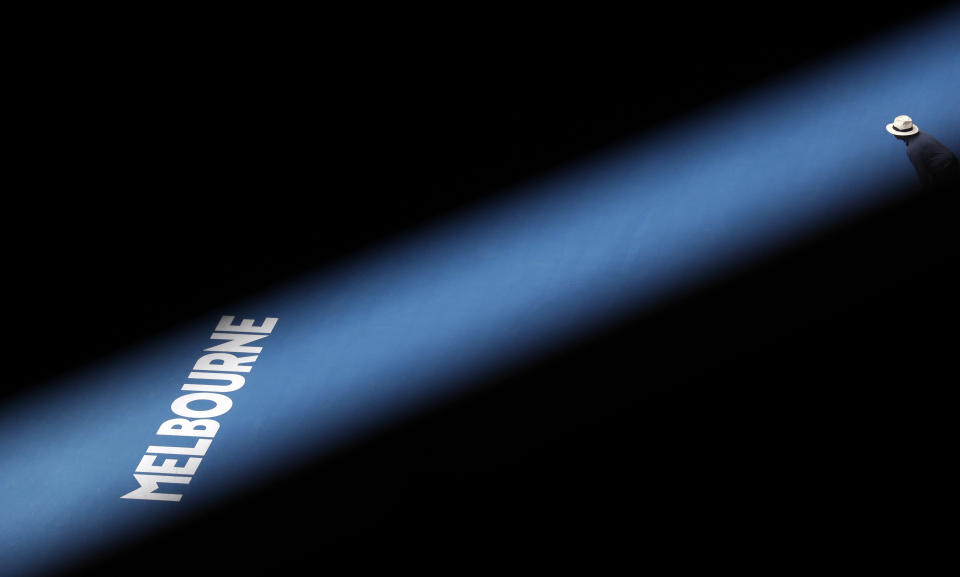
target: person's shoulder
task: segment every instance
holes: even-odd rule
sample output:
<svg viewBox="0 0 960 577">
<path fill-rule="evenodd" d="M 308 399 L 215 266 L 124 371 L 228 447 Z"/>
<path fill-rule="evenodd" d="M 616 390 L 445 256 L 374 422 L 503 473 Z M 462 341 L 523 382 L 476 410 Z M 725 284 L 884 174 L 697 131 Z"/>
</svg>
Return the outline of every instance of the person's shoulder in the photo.
<svg viewBox="0 0 960 577">
<path fill-rule="evenodd" d="M 928 133 L 919 130 L 918 135 L 923 137 L 923 141 L 937 144 L 941 144 L 934 136 Z"/>
<path fill-rule="evenodd" d="M 917 148 L 925 148 L 929 146 L 937 146 L 939 143 L 934 137 L 927 133 L 920 130 L 914 137 L 913 141 L 911 142 L 911 146 L 915 146 Z"/>
</svg>

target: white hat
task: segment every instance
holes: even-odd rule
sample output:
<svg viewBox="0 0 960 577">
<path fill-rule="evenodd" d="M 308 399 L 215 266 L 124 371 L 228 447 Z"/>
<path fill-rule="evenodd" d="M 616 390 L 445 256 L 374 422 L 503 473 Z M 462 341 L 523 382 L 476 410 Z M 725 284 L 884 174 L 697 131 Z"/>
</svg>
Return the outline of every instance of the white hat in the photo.
<svg viewBox="0 0 960 577">
<path fill-rule="evenodd" d="M 910 117 L 905 115 L 901 115 L 896 117 L 892 123 L 886 125 L 886 130 L 890 133 L 896 136 L 907 136 L 915 134 L 919 132 L 919 128 L 915 125 Z"/>
</svg>

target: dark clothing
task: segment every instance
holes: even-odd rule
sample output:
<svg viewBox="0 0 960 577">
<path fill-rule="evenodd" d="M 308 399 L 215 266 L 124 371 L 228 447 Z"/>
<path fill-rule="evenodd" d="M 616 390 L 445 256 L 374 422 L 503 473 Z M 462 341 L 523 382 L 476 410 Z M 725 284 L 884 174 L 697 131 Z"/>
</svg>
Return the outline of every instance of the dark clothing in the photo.
<svg viewBox="0 0 960 577">
<path fill-rule="evenodd" d="M 916 134 L 905 138 L 908 157 L 915 168 L 921 181 L 924 185 L 938 188 L 943 187 L 960 185 L 960 163 L 954 153 L 930 135 L 922 131 Z"/>
<path fill-rule="evenodd" d="M 940 171 L 932 175 L 931 180 L 932 187 L 941 190 L 951 190 L 960 192 L 960 163 L 955 159 Z"/>
</svg>

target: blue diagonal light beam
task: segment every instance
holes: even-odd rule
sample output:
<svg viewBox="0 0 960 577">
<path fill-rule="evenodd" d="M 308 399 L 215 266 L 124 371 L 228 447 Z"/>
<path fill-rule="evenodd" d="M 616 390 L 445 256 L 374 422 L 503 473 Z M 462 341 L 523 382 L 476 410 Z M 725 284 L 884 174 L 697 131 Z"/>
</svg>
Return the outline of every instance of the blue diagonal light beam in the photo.
<svg viewBox="0 0 960 577">
<path fill-rule="evenodd" d="M 200 319 L 129 353 L 88 368 L 0 410 L 0 566 L 14 574 L 30 574 L 68 564 L 220 502 L 303 459 L 316 457 L 343 442 L 455 392 L 472 380 L 568 342 L 625 314 L 654 304 L 666 296 L 775 249 L 778 245 L 889 199 L 882 196 L 916 179 L 902 149 L 882 128 L 896 115 L 905 113 L 956 151 L 960 142 L 960 9 L 952 8 L 897 33 L 690 116 L 593 159 L 516 190 L 506 199 L 442 221 L 334 270 L 321 272 L 231 306 L 224 314 L 253 319 L 279 318 L 243 388 L 230 395 L 234 407 L 220 418 L 221 428 L 179 503 L 124 500 L 119 497 L 136 488 L 132 475 L 148 445 L 158 445 L 157 426 L 173 416 L 170 408 L 220 318 Z M 256 266 L 239 260 L 237 274 L 256 274 Z M 219 251 L 208 245 L 198 246 L 198 255 Z"/>
</svg>

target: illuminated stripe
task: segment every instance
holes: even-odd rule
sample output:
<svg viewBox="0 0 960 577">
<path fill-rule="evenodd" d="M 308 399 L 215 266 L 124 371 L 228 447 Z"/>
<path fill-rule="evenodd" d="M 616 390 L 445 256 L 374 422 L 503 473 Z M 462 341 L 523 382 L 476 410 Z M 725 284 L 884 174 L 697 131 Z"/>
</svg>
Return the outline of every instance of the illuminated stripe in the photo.
<svg viewBox="0 0 960 577">
<path fill-rule="evenodd" d="M 214 503 L 305 458 L 322 454 L 344 441 L 456 391 L 472 378 L 513 365 L 536 353 L 563 344 L 627 311 L 642 309 L 671 293 L 773 249 L 778 244 L 883 200 L 880 193 L 916 179 L 901 146 L 883 129 L 891 115 L 909 113 L 941 141 L 959 151 L 960 11 L 952 9 L 916 27 L 683 120 L 604 155 L 513 192 L 507 200 L 434 225 L 336 270 L 319 273 L 221 312 L 243 318 L 281 318 L 243 389 L 231 394 L 234 406 L 179 503 L 124 500 L 119 497 L 136 488 L 133 471 L 163 420 L 218 318 L 207 318 L 156 339 L 145 347 L 65 378 L 60 385 L 1 409 L 0 429 L 0 567 L 17 576 L 82 557 Z M 890 74 L 890 70 L 911 70 L 909 82 Z"/>
</svg>

